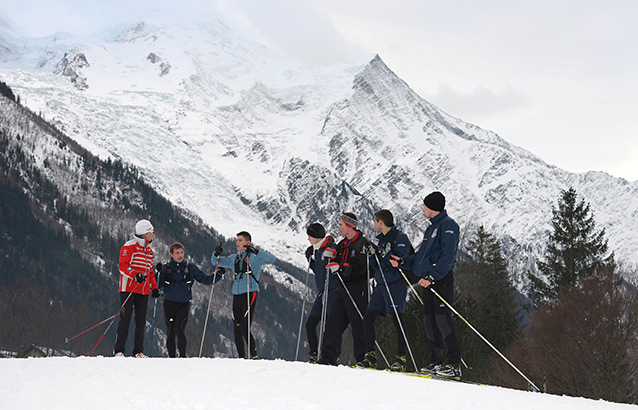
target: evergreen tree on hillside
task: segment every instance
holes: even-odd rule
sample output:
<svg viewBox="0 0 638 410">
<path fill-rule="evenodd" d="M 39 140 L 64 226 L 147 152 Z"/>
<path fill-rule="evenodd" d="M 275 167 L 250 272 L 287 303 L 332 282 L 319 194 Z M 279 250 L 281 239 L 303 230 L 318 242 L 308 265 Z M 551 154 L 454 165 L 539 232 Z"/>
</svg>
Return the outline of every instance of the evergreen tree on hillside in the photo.
<svg viewBox="0 0 638 410">
<path fill-rule="evenodd" d="M 6 97 L 15 102 L 16 98 L 11 88 L 5 83 L 1 81 L 0 82 L 0 95 L 2 95 Z"/>
<path fill-rule="evenodd" d="M 608 247 L 604 229 L 596 231 L 595 222 L 589 204 L 582 200 L 578 201 L 576 191 L 572 188 L 561 192 L 557 208 L 552 207 L 553 218 L 552 223 L 553 231 L 549 238 L 543 261 L 537 263 L 538 269 L 547 278 L 547 282 L 531 274 L 529 275 L 532 285 L 530 297 L 537 305 L 543 303 L 555 301 L 560 291 L 584 278 L 590 277 L 605 268 L 613 266 L 614 262 L 614 253 L 606 256 Z"/>
<path fill-rule="evenodd" d="M 480 226 L 468 243 L 467 250 L 468 257 L 458 264 L 457 273 L 459 293 L 457 308 L 470 323 L 500 351 L 508 346 L 520 335 L 519 307 L 516 301 L 516 291 L 509 278 L 506 261 L 503 257 L 500 245 L 495 237 Z M 469 379 L 482 380 L 486 373 L 490 371 L 490 362 L 497 354 L 466 325 L 459 323 L 458 328 L 465 361 L 473 368 L 466 372 Z"/>
</svg>

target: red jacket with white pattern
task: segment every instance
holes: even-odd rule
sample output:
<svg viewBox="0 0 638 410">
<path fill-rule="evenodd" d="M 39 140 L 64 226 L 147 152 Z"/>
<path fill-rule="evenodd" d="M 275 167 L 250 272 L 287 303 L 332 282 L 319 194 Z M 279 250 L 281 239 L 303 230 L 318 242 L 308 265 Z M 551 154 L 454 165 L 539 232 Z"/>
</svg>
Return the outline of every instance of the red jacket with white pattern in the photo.
<svg viewBox="0 0 638 410">
<path fill-rule="evenodd" d="M 120 251 L 119 264 L 120 279 L 119 286 L 119 292 L 130 292 L 139 294 L 148 295 L 152 289 L 157 289 L 157 284 L 153 267 L 153 251 L 146 239 L 135 236 L 123 245 Z M 147 275 L 145 282 L 138 284 L 133 277 L 138 273 Z"/>
</svg>

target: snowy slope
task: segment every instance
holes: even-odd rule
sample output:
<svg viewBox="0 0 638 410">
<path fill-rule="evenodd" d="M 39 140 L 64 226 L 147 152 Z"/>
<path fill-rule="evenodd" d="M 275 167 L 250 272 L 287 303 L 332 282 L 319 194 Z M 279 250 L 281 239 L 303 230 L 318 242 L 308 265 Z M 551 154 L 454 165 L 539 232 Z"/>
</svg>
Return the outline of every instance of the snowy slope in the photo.
<svg viewBox="0 0 638 410">
<path fill-rule="evenodd" d="M 494 410 L 503 409 L 548 410 L 631 409 L 635 406 L 579 398 L 563 397 L 488 386 L 480 386 L 443 381 L 429 380 L 381 371 L 322 366 L 296 362 L 274 361 L 249 361 L 237 359 L 125 359 L 97 358 L 0 359 L 0 409 L 31 410 L 46 408 L 50 410 L 101 409 L 279 409 L 403 409 Z"/>
<path fill-rule="evenodd" d="M 553 206 L 561 190 L 572 186 L 591 203 L 599 227 L 604 227 L 618 259 L 638 264 L 638 182 L 629 182 L 598 172 L 575 174 L 561 170 L 492 133 L 448 115 L 418 96 L 377 57 L 355 63 L 328 67 L 300 66 L 275 55 L 260 45 L 242 40 L 221 23 L 182 20 L 157 14 L 138 22 L 112 29 L 76 44 L 70 40 L 63 55 L 36 66 L 37 48 L 21 55 L 17 48 L 0 62 L 0 78 L 12 86 L 23 102 L 98 155 L 118 157 L 140 168 L 152 184 L 177 204 L 191 210 L 223 234 L 231 236 L 240 229 L 251 231 L 257 243 L 272 249 L 279 257 L 303 265 L 302 250 L 306 245 L 304 227 L 317 219 L 335 231 L 338 213 L 350 209 L 362 215 L 363 232 L 372 237 L 371 212 L 384 206 L 394 212 L 400 225 L 417 245 L 426 223 L 420 211 L 422 198 L 433 189 L 447 194 L 450 213 L 467 232 L 481 224 L 502 237 L 506 252 L 511 256 L 513 277 L 519 287 L 524 287 L 524 275 L 542 253 Z M 9 38 L 4 34 L 5 43 L 28 41 Z M 50 44 L 51 38 L 42 40 L 35 44 Z"/>
</svg>

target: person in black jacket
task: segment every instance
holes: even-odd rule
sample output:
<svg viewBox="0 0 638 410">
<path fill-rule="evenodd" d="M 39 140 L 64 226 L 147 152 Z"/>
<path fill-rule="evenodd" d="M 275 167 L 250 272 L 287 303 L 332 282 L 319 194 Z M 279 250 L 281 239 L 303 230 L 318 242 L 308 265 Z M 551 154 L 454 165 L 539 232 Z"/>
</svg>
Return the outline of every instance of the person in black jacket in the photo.
<svg viewBox="0 0 638 410">
<path fill-rule="evenodd" d="M 363 360 L 366 351 L 363 320 L 363 316 L 367 303 L 367 287 L 368 281 L 367 254 L 364 247 L 370 243 L 357 228 L 357 219 L 355 215 L 349 212 L 341 215 L 338 226 L 339 233 L 345 238 L 337 244 L 336 249 L 326 249 L 323 256 L 332 257 L 332 262 L 325 266 L 333 274 L 337 276 L 339 284 L 329 309 L 326 325 L 325 339 L 319 363 L 332 365 L 336 364 L 342 334 L 350 324 L 353 338 L 354 355 L 357 362 Z"/>
<path fill-rule="evenodd" d="M 403 257 L 393 256 L 392 265 L 396 267 L 403 263 L 406 269 L 413 269 L 414 274 L 419 278 L 418 284 L 424 288 L 423 294 L 424 310 L 424 323 L 431 353 L 430 364 L 420 371 L 457 379 L 461 377 L 461 348 L 450 309 L 432 292 L 426 288 L 431 287 L 450 304 L 454 294 L 454 279 L 453 272 L 459 240 L 459 226 L 447 213 L 445 206 L 446 201 L 444 196 L 441 192 L 435 191 L 425 197 L 423 201 L 423 214 L 430 220 L 431 224 L 425 231 L 423 240 L 417 253 Z M 444 364 L 444 352 L 447 352 L 447 364 Z"/>
<path fill-rule="evenodd" d="M 314 223 L 309 225 L 307 229 L 308 239 L 311 245 L 306 250 L 305 255 L 309 262 L 309 267 L 314 272 L 315 282 L 318 292 L 310 311 L 309 316 L 305 324 L 309 348 L 310 362 L 315 364 L 318 360 L 319 344 L 319 338 L 317 334 L 317 328 L 322 318 L 324 300 L 327 300 L 325 309 L 328 309 L 333 298 L 339 280 L 333 275 L 329 275 L 326 270 L 326 265 L 330 263 L 330 259 L 324 256 L 325 250 L 329 248 L 334 249 L 335 245 L 334 239 L 330 236 L 326 236 L 325 228 L 320 223 Z"/>
<path fill-rule="evenodd" d="M 177 346 L 181 357 L 187 357 L 186 351 L 187 341 L 185 332 L 192 296 L 191 288 L 194 280 L 210 286 L 216 276 L 216 282 L 223 278 L 224 268 L 218 268 L 218 275 L 205 275 L 195 264 L 184 261 L 185 249 L 181 243 L 175 241 L 170 248 L 171 261 L 163 265 L 158 263 L 159 277 L 158 286 L 164 297 L 163 307 L 167 331 L 166 347 L 170 358 L 176 357 L 176 347 L 175 340 L 177 336 Z"/>
<path fill-rule="evenodd" d="M 405 371 L 407 339 L 405 320 L 405 312 L 407 289 L 407 283 L 399 270 L 391 265 L 391 255 L 397 255 L 401 257 L 407 257 L 412 247 L 406 234 L 398 230 L 394 223 L 394 216 L 388 209 L 382 209 L 374 213 L 374 226 L 377 233 L 378 247 L 371 249 L 368 253 L 371 259 L 370 264 L 374 268 L 376 285 L 373 291 L 364 316 L 366 343 L 366 352 L 364 361 L 357 363 L 357 367 L 376 367 L 377 361 L 375 349 L 375 322 L 378 316 L 384 316 L 389 313 L 392 317 L 397 334 L 397 352 L 396 359 L 389 368 L 394 371 Z"/>
</svg>

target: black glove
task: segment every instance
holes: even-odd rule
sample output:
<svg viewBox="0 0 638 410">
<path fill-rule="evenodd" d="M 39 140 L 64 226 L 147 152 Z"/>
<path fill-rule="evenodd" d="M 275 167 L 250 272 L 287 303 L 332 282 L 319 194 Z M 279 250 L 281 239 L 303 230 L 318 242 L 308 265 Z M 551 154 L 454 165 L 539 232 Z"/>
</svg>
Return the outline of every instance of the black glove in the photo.
<svg viewBox="0 0 638 410">
<path fill-rule="evenodd" d="M 216 257 L 220 256 L 223 250 L 221 242 L 215 249 L 213 253 Z"/>
<path fill-rule="evenodd" d="M 310 261 L 314 253 L 314 248 L 312 245 L 308 247 L 305 252 L 305 256 L 308 261 Z"/>
<path fill-rule="evenodd" d="M 225 274 L 226 270 L 226 269 L 222 267 L 218 267 L 216 271 L 216 275 L 221 277 Z"/>
<path fill-rule="evenodd" d="M 140 284 L 145 282 L 146 278 L 146 275 L 141 273 L 139 273 L 134 276 L 135 281 Z"/>
<path fill-rule="evenodd" d="M 371 256 L 377 254 L 378 252 L 378 247 L 372 243 L 370 241 L 363 246 L 363 250 L 366 254 Z"/>
<path fill-rule="evenodd" d="M 151 291 L 151 297 L 154 298 L 158 298 L 160 295 L 160 293 L 158 289 L 156 288 Z"/>
<path fill-rule="evenodd" d="M 159 272 L 161 271 L 162 267 L 163 266 L 161 262 L 159 263 L 157 263 L 155 267 L 156 271 Z"/>
<path fill-rule="evenodd" d="M 247 254 L 258 254 L 259 251 L 256 248 L 249 244 L 245 245 L 244 249 Z"/>
</svg>

